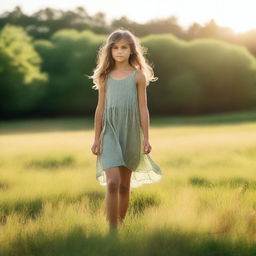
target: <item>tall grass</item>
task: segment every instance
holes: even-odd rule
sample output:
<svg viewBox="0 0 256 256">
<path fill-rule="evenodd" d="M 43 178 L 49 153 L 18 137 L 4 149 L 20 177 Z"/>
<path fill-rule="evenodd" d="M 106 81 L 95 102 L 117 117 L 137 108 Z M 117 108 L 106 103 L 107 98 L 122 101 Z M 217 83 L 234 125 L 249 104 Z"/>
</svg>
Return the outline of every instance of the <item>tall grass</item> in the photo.
<svg viewBox="0 0 256 256">
<path fill-rule="evenodd" d="M 175 118 L 151 118 L 150 139 L 152 147 L 151 157 L 162 167 L 163 177 L 160 182 L 132 189 L 130 204 L 124 224 L 116 235 L 109 233 L 105 215 L 105 187 L 100 186 L 95 178 L 95 156 L 89 151 L 94 138 L 93 119 L 72 119 L 7 121 L 0 124 L 0 255 L 65 255 L 171 255 L 256 255 L 256 179 L 255 175 L 256 165 L 255 161 L 256 151 L 256 123 L 253 119 L 255 112 L 226 114 L 226 122 L 223 115 Z"/>
</svg>

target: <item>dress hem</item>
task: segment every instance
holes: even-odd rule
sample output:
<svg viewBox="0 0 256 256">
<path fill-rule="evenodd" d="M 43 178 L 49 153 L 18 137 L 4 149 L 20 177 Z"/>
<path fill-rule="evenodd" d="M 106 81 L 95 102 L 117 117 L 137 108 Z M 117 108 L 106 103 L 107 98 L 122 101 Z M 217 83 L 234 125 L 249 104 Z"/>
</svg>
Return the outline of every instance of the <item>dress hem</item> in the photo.
<svg viewBox="0 0 256 256">
<path fill-rule="evenodd" d="M 162 180 L 162 175 L 160 175 L 154 180 L 147 179 L 139 180 L 132 180 L 131 178 L 130 186 L 131 188 L 135 188 L 140 187 L 143 185 L 147 184 L 151 184 L 159 182 Z M 98 176 L 100 177 L 96 177 L 97 180 L 101 186 L 107 186 L 107 185 L 106 181 L 102 181 L 99 179 L 103 176 Z"/>
</svg>

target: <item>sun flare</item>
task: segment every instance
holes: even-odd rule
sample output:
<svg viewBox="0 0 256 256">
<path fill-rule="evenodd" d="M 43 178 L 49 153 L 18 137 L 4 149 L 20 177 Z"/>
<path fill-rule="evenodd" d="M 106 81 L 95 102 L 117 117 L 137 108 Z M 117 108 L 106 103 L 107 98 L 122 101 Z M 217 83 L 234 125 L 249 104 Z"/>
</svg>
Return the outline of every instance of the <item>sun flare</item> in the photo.
<svg viewBox="0 0 256 256">
<path fill-rule="evenodd" d="M 30 14 L 40 9 L 48 7 L 66 10 L 75 8 L 81 6 L 85 8 L 89 15 L 93 15 L 98 12 L 102 12 L 106 14 L 106 19 L 109 21 L 115 18 L 125 16 L 132 20 L 143 23 L 151 19 L 158 18 L 163 18 L 172 16 L 176 16 L 180 26 L 187 27 L 196 22 L 203 25 L 213 19 L 218 25 L 231 28 L 235 33 L 244 32 L 249 30 L 256 29 L 256 21 L 255 17 L 256 1 L 252 0 L 197 0 L 190 1 L 186 0 L 167 0 L 149 1 L 143 0 L 139 1 L 135 0 L 130 0 L 129 2 L 122 0 L 110 0 L 106 1 L 98 0 L 75 0 L 71 1 L 53 0 L 44 0 L 40 1 L 28 0 L 11 0 L 2 2 L 0 9 L 1 12 L 13 10 L 18 4 L 24 12 Z"/>
</svg>

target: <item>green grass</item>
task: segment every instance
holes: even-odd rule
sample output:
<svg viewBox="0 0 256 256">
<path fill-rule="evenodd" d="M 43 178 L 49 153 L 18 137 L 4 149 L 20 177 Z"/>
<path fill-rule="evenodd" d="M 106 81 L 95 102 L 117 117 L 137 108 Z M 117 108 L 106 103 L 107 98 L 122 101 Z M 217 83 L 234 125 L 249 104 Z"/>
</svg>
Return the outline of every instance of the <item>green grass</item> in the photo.
<svg viewBox="0 0 256 256">
<path fill-rule="evenodd" d="M 152 147 L 151 157 L 159 164 L 163 171 L 163 177 L 160 182 L 146 185 L 131 190 L 131 199 L 124 225 L 116 235 L 108 233 L 108 225 L 105 218 L 104 192 L 106 188 L 99 185 L 95 178 L 95 164 L 96 156 L 92 154 L 90 149 L 94 139 L 93 119 L 84 118 L 2 121 L 0 125 L 0 256 L 59 255 L 63 256 L 84 255 L 181 255 L 222 255 L 256 255 L 256 111 L 243 112 L 193 117 L 151 117 L 150 140 Z"/>
</svg>

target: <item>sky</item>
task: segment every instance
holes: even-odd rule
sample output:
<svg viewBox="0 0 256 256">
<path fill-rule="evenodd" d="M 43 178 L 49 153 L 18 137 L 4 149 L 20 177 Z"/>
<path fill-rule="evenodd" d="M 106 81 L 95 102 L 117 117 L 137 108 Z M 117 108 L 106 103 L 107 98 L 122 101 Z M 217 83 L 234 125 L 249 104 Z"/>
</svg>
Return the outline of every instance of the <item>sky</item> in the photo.
<svg viewBox="0 0 256 256">
<path fill-rule="evenodd" d="M 22 9 L 24 13 L 30 14 L 37 10 L 47 7 L 56 8 L 66 10 L 75 8 L 78 6 L 82 6 L 85 8 L 89 15 L 93 15 L 100 11 L 106 13 L 106 17 L 107 21 L 124 16 L 126 16 L 130 19 L 142 23 L 154 18 L 164 18 L 172 16 L 176 16 L 180 25 L 186 28 L 194 22 L 196 22 L 203 25 L 213 19 L 218 25 L 232 28 L 235 33 L 244 32 L 252 29 L 256 29 L 256 19 L 255 15 L 256 5 L 256 0 L 131 0 L 127 1 L 123 0 L 73 0 L 69 1 L 59 0 L 8 0 L 2 2 L 0 6 L 0 13 L 12 10 L 15 6 L 19 5 Z"/>
</svg>

